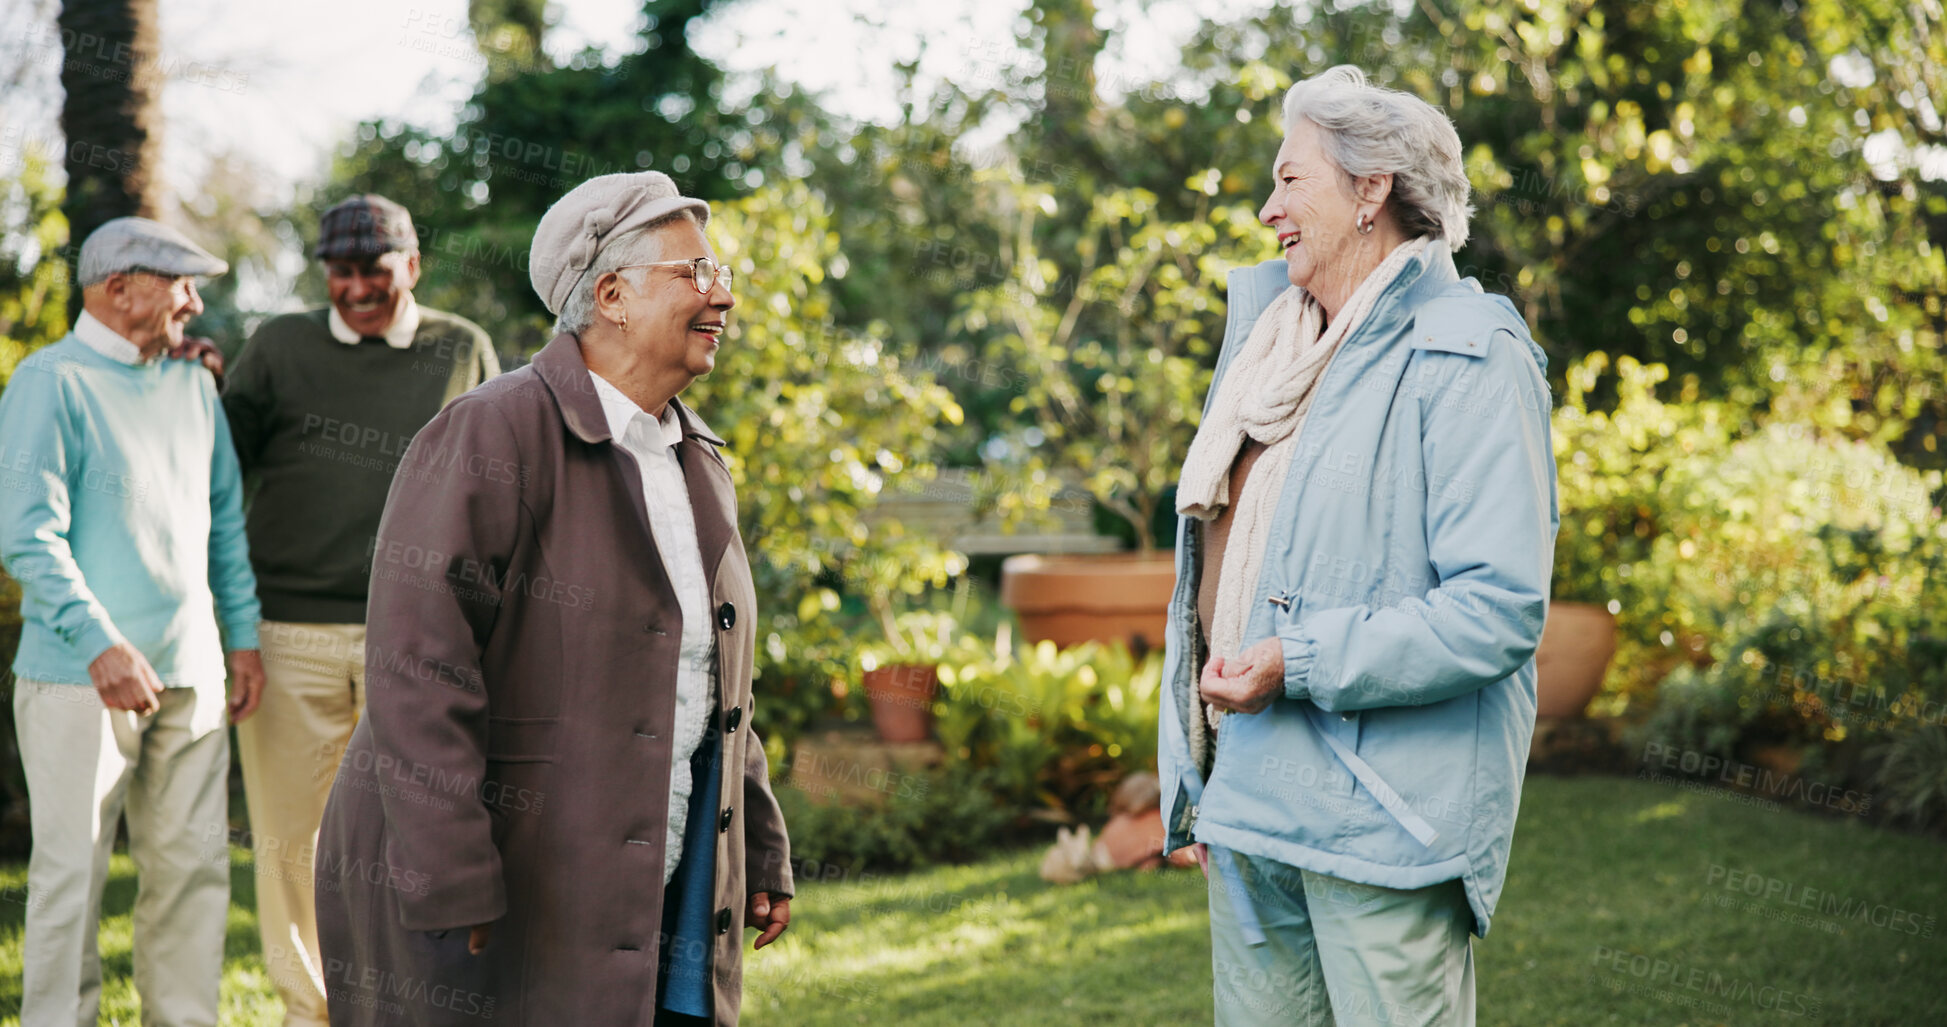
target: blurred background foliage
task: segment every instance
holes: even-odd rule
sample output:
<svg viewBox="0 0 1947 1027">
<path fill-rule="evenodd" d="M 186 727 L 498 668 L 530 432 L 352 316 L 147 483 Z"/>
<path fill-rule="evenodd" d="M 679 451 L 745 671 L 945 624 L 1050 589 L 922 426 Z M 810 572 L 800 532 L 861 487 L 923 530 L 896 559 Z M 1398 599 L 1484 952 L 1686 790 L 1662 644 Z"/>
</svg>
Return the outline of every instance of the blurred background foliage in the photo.
<svg viewBox="0 0 1947 1027">
<path fill-rule="evenodd" d="M 883 643 L 884 608 L 933 609 L 966 560 L 873 510 L 889 486 L 949 467 L 979 467 L 1006 481 L 1053 475 L 1094 495 L 1102 528 L 1134 545 L 1169 544 L 1170 483 L 1188 442 L 1219 342 L 1225 270 L 1275 255 L 1255 219 L 1282 130 L 1277 102 L 1290 82 L 1343 62 L 1444 107 L 1460 131 L 1478 210 L 1460 271 L 1515 300 L 1550 356 L 1563 513 L 1556 593 L 1616 611 L 1623 645 L 1598 712 L 1643 719 L 1718 752 L 1786 741 L 1862 780 L 1888 767 L 1932 766 L 1912 802 L 1920 820 L 1947 812 L 1940 731 L 1947 714 L 1947 605 L 1940 512 L 1946 453 L 1947 39 L 1937 5 L 1885 0 L 1514 0 L 1290 3 L 1202 22 L 1164 78 L 1103 84 L 1095 69 L 1111 40 L 1093 0 L 1032 0 L 1017 23 L 1017 47 L 970 43 L 978 80 L 919 88 L 917 64 L 901 65 L 897 121 L 862 125 L 775 77 L 739 84 L 689 49 L 687 30 L 719 6 L 711 0 L 652 0 L 634 53 L 545 57 L 546 9 L 534 0 L 476 0 L 471 23 L 488 71 L 448 132 L 393 121 L 362 124 L 317 186 L 284 203 L 215 173 L 186 211 L 236 264 L 269 275 L 275 252 L 309 252 L 318 211 L 350 191 L 379 191 L 408 205 L 419 223 L 426 264 L 420 300 L 484 324 L 512 367 L 546 341 L 550 322 L 526 281 L 527 242 L 547 204 L 588 176 L 653 167 L 715 204 L 712 238 L 744 277 L 733 340 L 692 397 L 733 445 L 747 542 L 765 599 L 760 724 L 782 744 L 818 716 L 855 709 L 857 647 Z M 45 161 L 0 164 L 1 379 L 19 356 L 64 332 L 66 229 Z M 201 327 L 233 350 L 264 312 L 218 292 Z M 324 294 L 314 263 L 277 294 L 315 305 Z M 987 787 L 1018 794 L 1040 765 L 997 769 Z M 1009 495 L 1010 514 L 1033 516 L 1050 490 Z M 1014 751 L 970 729 L 968 752 Z M 1132 768 L 1154 753 L 1119 738 Z"/>
</svg>

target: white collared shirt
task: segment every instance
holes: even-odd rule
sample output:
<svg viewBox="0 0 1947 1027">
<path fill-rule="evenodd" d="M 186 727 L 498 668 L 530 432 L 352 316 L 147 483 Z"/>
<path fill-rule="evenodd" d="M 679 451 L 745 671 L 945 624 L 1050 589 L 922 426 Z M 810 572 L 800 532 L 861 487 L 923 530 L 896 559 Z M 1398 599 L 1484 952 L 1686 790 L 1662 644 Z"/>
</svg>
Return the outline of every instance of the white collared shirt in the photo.
<svg viewBox="0 0 1947 1027">
<path fill-rule="evenodd" d="M 614 441 L 632 456 L 638 468 L 653 539 L 678 598 L 682 617 L 663 884 L 669 884 L 681 858 L 690 796 L 694 787 L 691 761 L 708 727 L 715 698 L 715 632 L 709 613 L 710 589 L 703 569 L 693 510 L 676 447 L 684 436 L 674 403 L 666 404 L 661 419 L 651 417 L 616 387 L 591 371 L 591 377 Z"/>
<path fill-rule="evenodd" d="M 125 365 L 140 366 L 149 362 L 141 356 L 139 347 L 97 319 L 85 310 L 74 325 L 73 332 L 81 342 L 104 357 Z"/>
<path fill-rule="evenodd" d="M 382 334 L 388 346 L 395 349 L 406 349 L 410 347 L 421 321 L 420 312 L 411 294 L 407 293 L 400 313 Z M 336 306 L 331 305 L 328 316 L 328 326 L 331 334 L 337 341 L 350 345 L 358 345 L 363 338 L 345 322 Z"/>
</svg>

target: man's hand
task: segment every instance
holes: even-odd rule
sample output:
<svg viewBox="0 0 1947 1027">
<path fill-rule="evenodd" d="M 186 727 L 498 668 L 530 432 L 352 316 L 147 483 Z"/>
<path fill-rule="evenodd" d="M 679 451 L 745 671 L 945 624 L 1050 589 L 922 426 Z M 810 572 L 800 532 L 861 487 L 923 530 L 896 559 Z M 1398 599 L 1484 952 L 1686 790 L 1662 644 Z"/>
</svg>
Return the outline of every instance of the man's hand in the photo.
<svg viewBox="0 0 1947 1027">
<path fill-rule="evenodd" d="M 777 939 L 786 929 L 790 920 L 789 906 L 790 900 L 787 896 L 773 901 L 768 892 L 756 892 L 750 897 L 745 925 L 763 931 L 754 941 L 753 948 L 760 949 Z"/>
<path fill-rule="evenodd" d="M 470 954 L 477 955 L 484 951 L 490 939 L 492 927 L 491 923 L 473 926 L 469 932 L 468 943 L 468 950 Z"/>
<path fill-rule="evenodd" d="M 220 391 L 224 380 L 224 359 L 221 351 L 209 338 L 191 337 L 169 351 L 169 357 L 179 359 L 198 360 L 211 372 Z"/>
<path fill-rule="evenodd" d="M 153 668 L 143 655 L 126 641 L 110 648 L 94 659 L 89 666 L 90 677 L 104 705 L 109 709 L 134 711 L 139 714 L 149 714 L 159 709 L 159 700 L 163 686 Z"/>
<path fill-rule="evenodd" d="M 231 684 L 231 691 L 228 705 L 232 723 L 240 723 L 258 708 L 266 680 L 259 649 L 232 650 L 225 654 Z"/>
<path fill-rule="evenodd" d="M 1276 636 L 1260 642 L 1229 660 L 1214 656 L 1207 662 L 1199 686 L 1203 700 L 1221 710 L 1253 715 L 1268 707 L 1272 701 L 1284 694 L 1285 682 L 1282 643 Z"/>
</svg>

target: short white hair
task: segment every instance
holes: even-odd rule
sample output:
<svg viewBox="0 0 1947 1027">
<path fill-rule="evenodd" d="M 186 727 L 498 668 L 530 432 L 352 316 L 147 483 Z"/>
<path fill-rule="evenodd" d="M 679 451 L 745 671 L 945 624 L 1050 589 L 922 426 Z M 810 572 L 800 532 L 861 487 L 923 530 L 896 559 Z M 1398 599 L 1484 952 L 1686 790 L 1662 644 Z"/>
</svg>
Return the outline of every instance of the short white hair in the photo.
<svg viewBox="0 0 1947 1027">
<path fill-rule="evenodd" d="M 630 266 L 656 262 L 662 258 L 661 229 L 677 221 L 686 220 L 700 227 L 700 223 L 691 209 L 683 208 L 605 243 L 597 253 L 593 263 L 572 290 L 559 312 L 554 332 L 580 335 L 592 324 L 595 314 L 595 288 L 600 279 L 609 273 L 618 271 L 635 288 L 642 289 L 648 269 Z"/>
<path fill-rule="evenodd" d="M 1344 64 L 1294 84 L 1286 94 L 1282 110 L 1287 134 L 1302 117 L 1320 128 L 1327 157 L 1352 179 L 1391 173 L 1395 218 L 1409 238 L 1428 235 L 1444 237 L 1452 251 L 1463 247 L 1469 235 L 1469 220 L 1473 211 L 1460 141 L 1451 120 L 1439 109 L 1407 92 L 1371 85 L 1362 69 Z"/>
</svg>

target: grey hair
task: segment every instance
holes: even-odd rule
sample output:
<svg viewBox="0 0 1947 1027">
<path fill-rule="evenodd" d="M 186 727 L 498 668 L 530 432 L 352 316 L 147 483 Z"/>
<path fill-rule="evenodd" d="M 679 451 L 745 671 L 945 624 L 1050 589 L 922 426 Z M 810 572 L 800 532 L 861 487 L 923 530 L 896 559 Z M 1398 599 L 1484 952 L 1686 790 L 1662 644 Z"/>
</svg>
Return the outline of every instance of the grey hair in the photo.
<svg viewBox="0 0 1947 1027">
<path fill-rule="evenodd" d="M 1395 217 L 1408 237 L 1442 236 L 1453 251 L 1462 248 L 1469 237 L 1469 220 L 1473 210 L 1460 141 L 1452 123 L 1441 110 L 1408 93 L 1369 84 L 1366 74 L 1353 65 L 1339 65 L 1311 78 L 1296 82 L 1287 92 L 1282 106 L 1286 133 L 1303 117 L 1320 128 L 1326 153 L 1342 172 L 1354 179 L 1391 173 Z"/>
<path fill-rule="evenodd" d="M 619 272 L 634 287 L 640 289 L 646 277 L 646 269 L 631 266 L 659 261 L 662 256 L 661 229 L 681 219 L 701 226 L 692 209 L 682 208 L 605 243 L 599 251 L 590 267 L 575 286 L 559 312 L 554 332 L 581 335 L 592 324 L 595 314 L 595 287 L 602 277 L 621 268 L 632 268 Z"/>
</svg>

